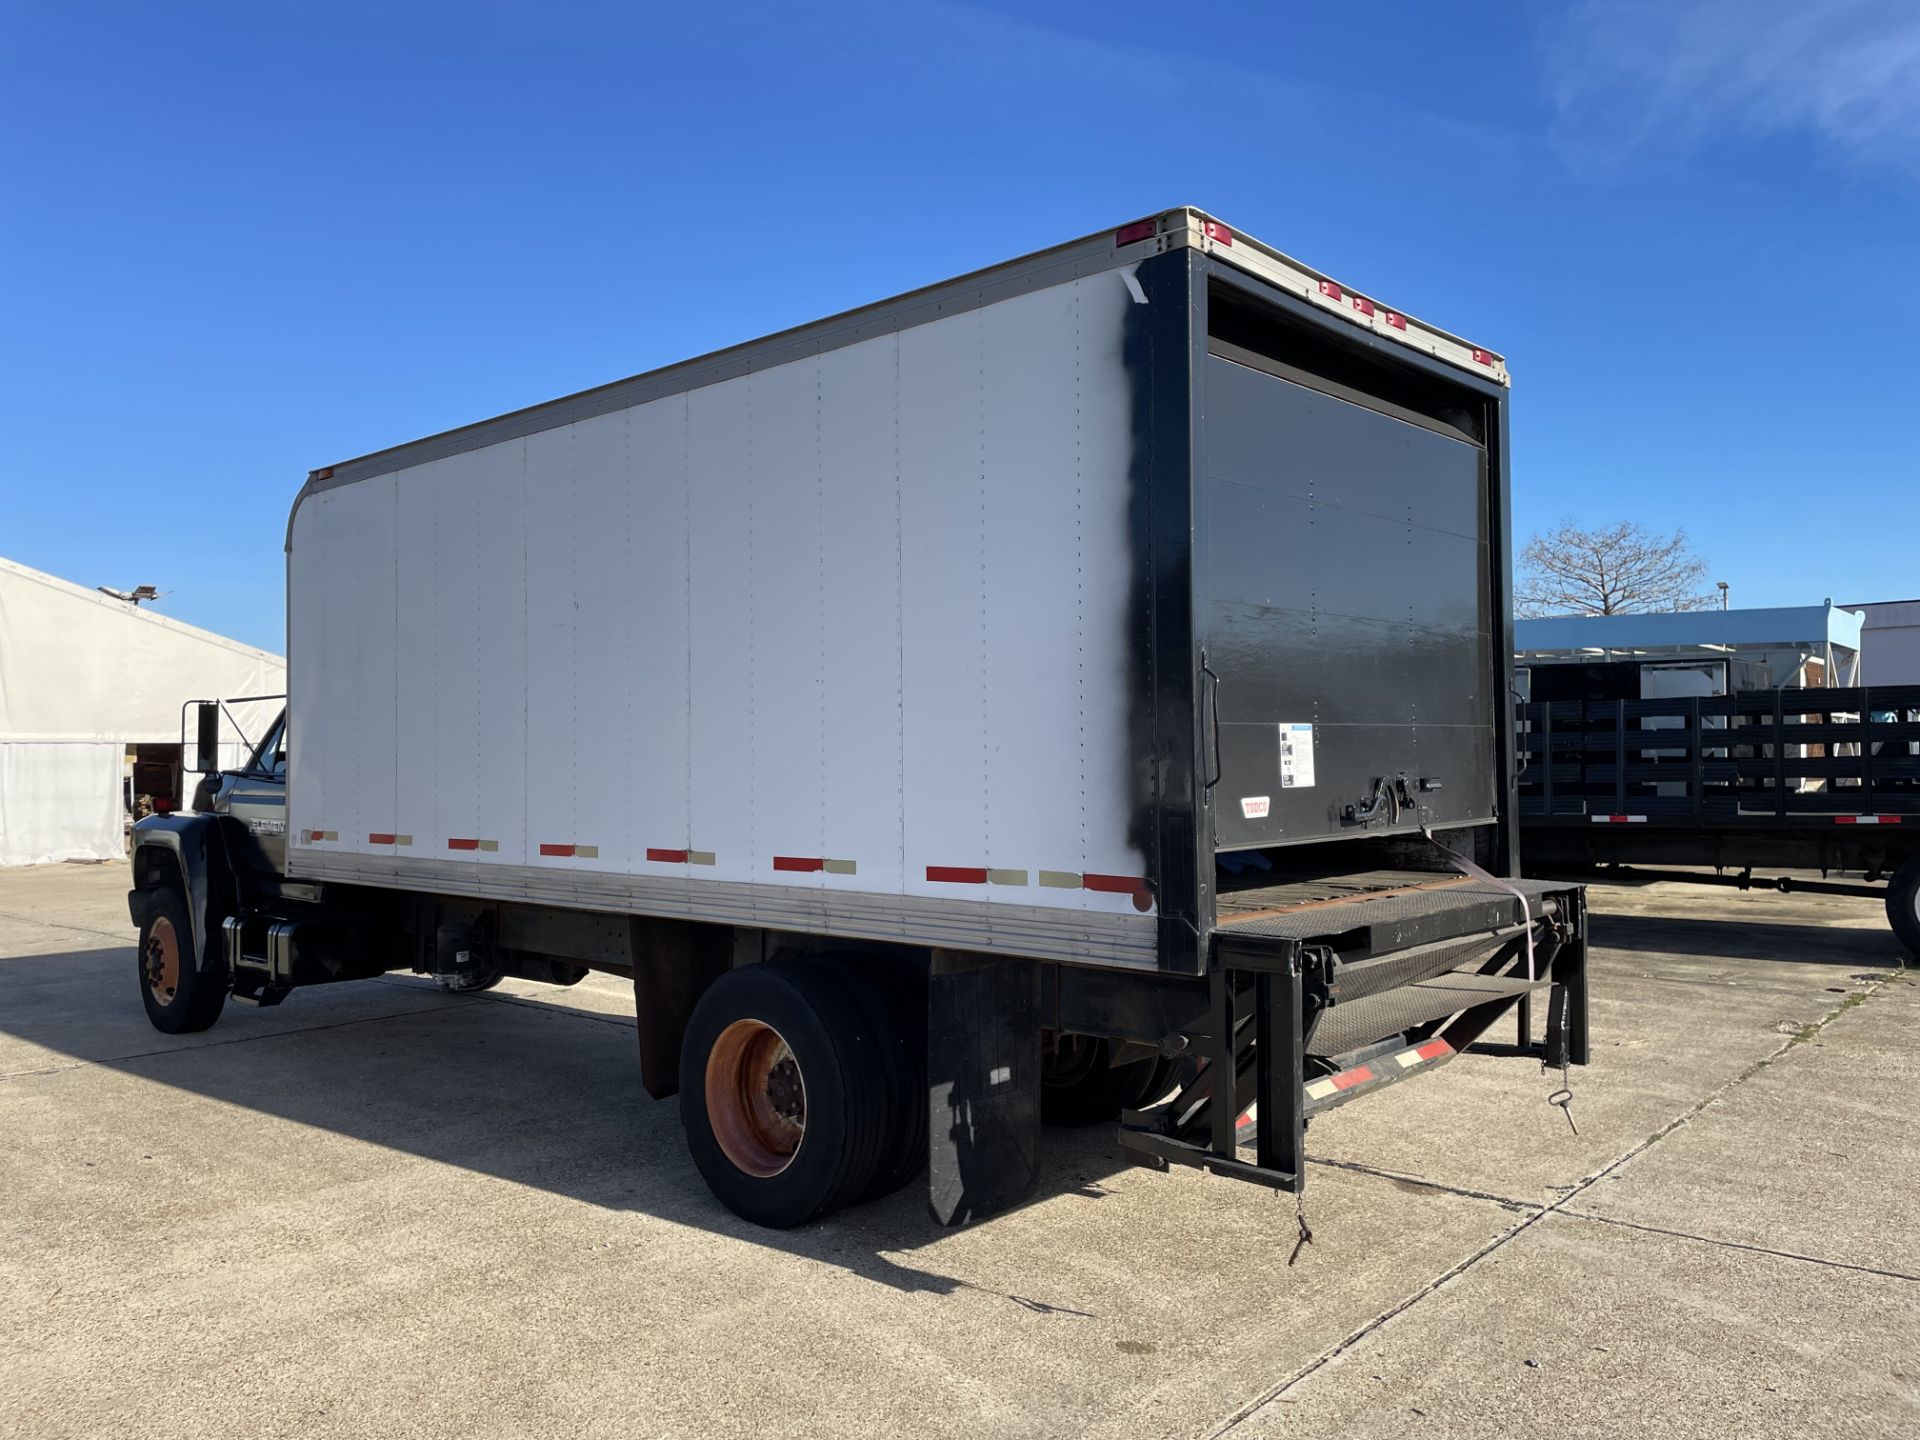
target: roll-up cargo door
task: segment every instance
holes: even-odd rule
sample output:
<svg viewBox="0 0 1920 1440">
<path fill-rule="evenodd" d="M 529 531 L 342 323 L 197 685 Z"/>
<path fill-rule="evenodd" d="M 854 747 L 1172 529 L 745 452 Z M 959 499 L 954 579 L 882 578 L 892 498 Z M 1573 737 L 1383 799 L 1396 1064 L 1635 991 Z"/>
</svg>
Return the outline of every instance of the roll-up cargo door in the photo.
<svg viewBox="0 0 1920 1440">
<path fill-rule="evenodd" d="M 1204 404 L 1206 579 L 1201 630 L 1217 708 L 1219 777 L 1214 793 L 1217 845 L 1227 850 L 1490 819 L 1495 813 L 1498 719 L 1485 448 L 1463 431 L 1387 406 L 1216 342 L 1206 361 Z M 1392 793 L 1369 826 L 1347 819 L 1384 786 Z"/>
</svg>

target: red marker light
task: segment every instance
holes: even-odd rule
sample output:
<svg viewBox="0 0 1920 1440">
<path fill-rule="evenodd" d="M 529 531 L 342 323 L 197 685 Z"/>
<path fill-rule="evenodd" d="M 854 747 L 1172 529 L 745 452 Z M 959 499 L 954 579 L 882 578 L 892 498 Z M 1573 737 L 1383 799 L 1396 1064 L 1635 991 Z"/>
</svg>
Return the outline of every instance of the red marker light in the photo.
<svg viewBox="0 0 1920 1440">
<path fill-rule="evenodd" d="M 312 472 L 311 478 L 315 480 L 324 480 L 332 477 L 334 472 L 333 467 L 326 467 Z"/>
<path fill-rule="evenodd" d="M 1492 366 L 1494 362 L 1494 357 L 1491 353 L 1481 349 L 1475 348 L 1472 352 L 1472 357 L 1475 362 L 1488 366 Z"/>
<path fill-rule="evenodd" d="M 1227 226 L 1215 221 L 1208 220 L 1203 223 L 1203 232 L 1206 238 L 1224 246 L 1231 246 L 1233 242 L 1232 232 Z"/>
<path fill-rule="evenodd" d="M 1385 320 L 1389 327 L 1404 331 L 1408 328 L 1405 316 L 1390 310 L 1385 313 Z"/>
<path fill-rule="evenodd" d="M 1353 308 L 1362 315 L 1370 317 L 1376 313 L 1372 302 L 1363 297 L 1355 295 L 1352 299 Z"/>
<path fill-rule="evenodd" d="M 1120 228 L 1115 235 L 1115 246 L 1122 246 L 1153 238 L 1157 232 L 1157 217 L 1140 220 Z"/>
<path fill-rule="evenodd" d="M 1322 295 L 1337 301 L 1343 298 L 1343 290 L 1338 284 L 1329 280 L 1321 280 L 1318 289 Z"/>
</svg>

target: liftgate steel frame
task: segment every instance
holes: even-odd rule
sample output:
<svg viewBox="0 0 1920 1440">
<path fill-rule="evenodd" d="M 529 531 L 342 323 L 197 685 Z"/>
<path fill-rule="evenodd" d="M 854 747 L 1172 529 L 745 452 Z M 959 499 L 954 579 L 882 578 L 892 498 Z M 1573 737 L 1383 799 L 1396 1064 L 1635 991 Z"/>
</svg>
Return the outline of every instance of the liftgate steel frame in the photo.
<svg viewBox="0 0 1920 1440">
<path fill-rule="evenodd" d="M 1180 1164 L 1298 1194 L 1305 1188 L 1305 1130 L 1311 1117 L 1406 1078 L 1406 1072 L 1378 1063 L 1397 1051 L 1433 1049 L 1424 1071 L 1466 1052 L 1537 1058 L 1547 1069 L 1590 1063 L 1585 901 L 1582 889 L 1555 886 L 1540 912 L 1494 931 L 1450 936 L 1438 944 L 1454 959 L 1464 950 L 1480 950 L 1479 976 L 1516 981 L 1527 957 L 1527 930 L 1532 930 L 1539 986 L 1551 986 L 1545 1039 L 1532 1040 L 1531 991 L 1509 994 L 1426 1020 L 1360 1049 L 1355 1068 L 1320 1073 L 1336 1082 L 1323 1096 L 1309 1093 L 1308 1061 L 1316 1028 L 1339 1004 L 1342 973 L 1347 967 L 1329 944 L 1309 940 L 1222 936 L 1216 947 L 1217 965 L 1209 976 L 1199 1076 L 1170 1100 L 1123 1116 L 1121 1142 L 1131 1162 L 1161 1170 Z M 1516 1039 L 1512 1045 L 1483 1044 L 1483 1037 L 1508 1010 L 1516 1011 Z M 1238 1158 L 1248 1109 L 1255 1109 L 1252 1163 Z M 1222 1105 L 1218 1076 L 1232 1076 L 1231 1104 Z M 1377 959 L 1393 961 L 1400 952 L 1390 951 Z"/>
</svg>

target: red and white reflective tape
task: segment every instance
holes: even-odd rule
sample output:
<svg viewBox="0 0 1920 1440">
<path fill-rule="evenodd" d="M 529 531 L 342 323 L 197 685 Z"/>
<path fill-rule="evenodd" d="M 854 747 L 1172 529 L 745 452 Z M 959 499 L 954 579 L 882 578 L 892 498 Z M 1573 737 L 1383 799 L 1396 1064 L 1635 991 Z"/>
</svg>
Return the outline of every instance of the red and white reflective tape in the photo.
<svg viewBox="0 0 1920 1440">
<path fill-rule="evenodd" d="M 1617 824 L 1632 823 L 1645 823 L 1649 817 L 1642 815 L 1615 814 L 1598 814 L 1589 816 L 1592 822 Z"/>
<path fill-rule="evenodd" d="M 1304 1088 L 1308 1099 L 1322 1100 L 1382 1078 L 1370 1065 L 1361 1065 L 1308 1082 Z M 1392 1062 L 1401 1072 L 1445 1059 L 1456 1053 L 1449 1042 L 1437 1038 L 1391 1055 Z"/>
<path fill-rule="evenodd" d="M 499 849 L 499 841 L 495 839 L 468 837 L 456 837 L 447 839 L 447 848 L 451 850 L 473 852 L 496 853 Z"/>
<path fill-rule="evenodd" d="M 372 832 L 367 836 L 369 845 L 381 846 L 410 847 L 413 843 L 413 836 L 391 832 Z"/>
<path fill-rule="evenodd" d="M 857 864 L 853 860 L 816 857 L 775 856 L 772 861 L 772 868 L 777 871 L 804 873 L 857 874 Z"/>
<path fill-rule="evenodd" d="M 338 842 L 340 834 L 336 831 L 316 829 L 302 829 L 302 843 Z"/>
<path fill-rule="evenodd" d="M 539 856 L 551 858 L 580 858 L 589 859 L 598 858 L 598 849 L 596 845 L 586 845 L 575 843 L 541 843 L 538 847 Z"/>
<path fill-rule="evenodd" d="M 688 848 L 669 848 L 649 847 L 645 853 L 645 859 L 650 863 L 675 864 L 689 864 L 711 866 L 717 862 L 714 852 L 699 851 Z"/>
<path fill-rule="evenodd" d="M 1411 1049 L 1395 1053 L 1393 1059 L 1397 1066 L 1404 1070 L 1447 1057 L 1454 1053 L 1453 1047 L 1443 1039 L 1434 1039 Z"/>
<path fill-rule="evenodd" d="M 1361 1065 L 1306 1083 L 1305 1092 L 1311 1099 L 1323 1099 L 1368 1083 L 1376 1078 L 1370 1066 Z"/>
<path fill-rule="evenodd" d="M 929 866 L 925 868 L 926 879 L 933 883 L 1025 887 L 1032 883 L 1044 888 L 1073 889 L 1133 896 L 1136 904 L 1144 908 L 1152 904 L 1151 887 L 1146 879 L 1139 877 L 1087 872 L 1011 869 L 976 866 Z"/>
<path fill-rule="evenodd" d="M 1845 815 L 1833 817 L 1834 823 L 1846 825 L 1899 825 L 1904 817 L 1900 815 L 1877 815 Z"/>
</svg>

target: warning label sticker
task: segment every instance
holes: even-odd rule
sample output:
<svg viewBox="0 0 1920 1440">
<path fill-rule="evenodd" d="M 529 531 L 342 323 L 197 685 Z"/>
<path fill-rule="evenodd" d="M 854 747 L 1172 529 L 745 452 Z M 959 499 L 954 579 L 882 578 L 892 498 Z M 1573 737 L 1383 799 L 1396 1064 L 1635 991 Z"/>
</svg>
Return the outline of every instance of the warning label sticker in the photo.
<svg viewBox="0 0 1920 1440">
<path fill-rule="evenodd" d="M 1281 723 L 1278 728 L 1279 733 L 1280 781 L 1282 788 L 1311 788 L 1315 785 L 1314 728 L 1311 723 Z"/>
<path fill-rule="evenodd" d="M 1241 797 L 1240 805 L 1245 819 L 1267 818 L 1270 812 L 1270 796 L 1258 796 L 1256 797 Z"/>
</svg>

